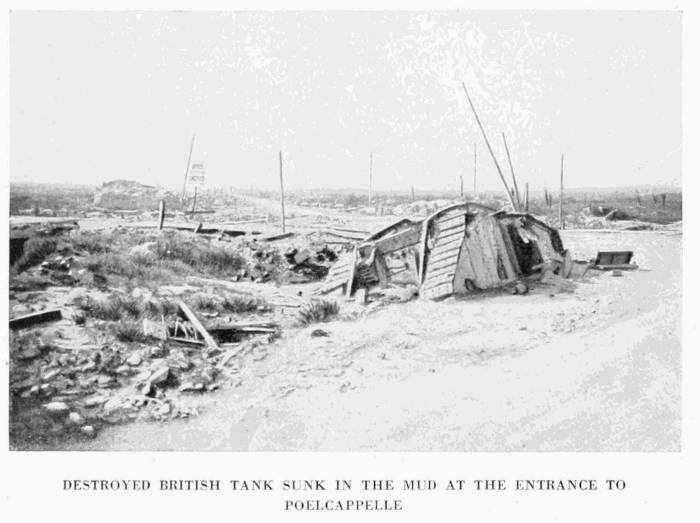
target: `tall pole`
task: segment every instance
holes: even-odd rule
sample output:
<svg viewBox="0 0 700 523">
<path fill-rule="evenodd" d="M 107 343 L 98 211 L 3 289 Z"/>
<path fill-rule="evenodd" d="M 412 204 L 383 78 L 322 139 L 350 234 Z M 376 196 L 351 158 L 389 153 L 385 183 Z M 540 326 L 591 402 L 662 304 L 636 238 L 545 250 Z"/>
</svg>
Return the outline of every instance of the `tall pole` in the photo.
<svg viewBox="0 0 700 523">
<path fill-rule="evenodd" d="M 460 175 L 460 198 L 463 198 L 464 194 L 464 188 L 463 177 L 464 176 Z"/>
<path fill-rule="evenodd" d="M 284 195 L 283 172 L 283 168 L 282 151 L 279 151 L 279 168 L 280 190 L 281 211 L 282 221 L 282 232 L 285 233 L 286 231 L 286 219 L 285 214 Z"/>
<path fill-rule="evenodd" d="M 194 197 L 191 212 L 191 214 L 193 217 L 196 209 L 197 197 L 198 187 L 199 186 L 195 185 L 194 192 Z"/>
<path fill-rule="evenodd" d="M 196 134 L 194 132 L 191 141 L 187 163 L 185 173 L 183 186 L 182 199 L 184 201 L 186 194 L 187 182 L 188 176 L 191 160 Z"/>
<path fill-rule="evenodd" d="M 475 141 L 474 144 L 474 162 L 473 183 L 473 191 L 474 195 L 476 195 L 477 187 L 476 183 L 477 173 L 477 145 Z"/>
<path fill-rule="evenodd" d="M 525 193 L 524 208 L 525 212 L 529 212 L 529 184 L 527 181 L 525 184 Z"/>
<path fill-rule="evenodd" d="M 163 229 L 165 213 L 165 200 L 161 199 L 159 203 L 159 220 L 158 229 L 161 230 Z"/>
<path fill-rule="evenodd" d="M 502 131 L 502 136 L 509 166 L 512 177 L 513 184 L 515 196 L 518 207 L 518 211 L 522 211 L 522 204 L 516 178 L 513 167 L 509 150 L 506 139 L 505 135 Z"/>
<path fill-rule="evenodd" d="M 507 195 L 512 209 L 517 210 L 516 204 L 511 194 L 507 183 L 493 151 L 489 142 L 486 134 L 467 90 L 466 86 L 463 81 L 462 85 L 468 101 L 484 139 L 490 154 L 495 164 L 497 171 L 505 189 L 506 195 Z"/>
<path fill-rule="evenodd" d="M 564 187 L 564 156 L 562 153 L 561 158 L 561 163 L 560 186 L 559 211 L 559 219 L 560 229 L 564 229 L 565 227 L 563 216 L 563 209 Z"/>
<path fill-rule="evenodd" d="M 369 180 L 368 201 L 368 205 L 371 205 L 372 201 L 372 187 L 373 165 L 373 154 L 374 153 L 370 152 L 369 161 Z"/>
</svg>

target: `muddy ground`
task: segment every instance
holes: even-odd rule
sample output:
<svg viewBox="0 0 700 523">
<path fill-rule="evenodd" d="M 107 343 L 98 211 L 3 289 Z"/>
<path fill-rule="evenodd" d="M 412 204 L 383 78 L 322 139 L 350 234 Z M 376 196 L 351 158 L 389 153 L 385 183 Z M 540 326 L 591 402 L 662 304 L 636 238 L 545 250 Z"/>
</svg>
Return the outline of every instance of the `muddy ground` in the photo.
<svg viewBox="0 0 700 523">
<path fill-rule="evenodd" d="M 255 450 L 390 451 L 425 450 L 458 451 L 680 451 L 681 403 L 681 266 L 682 238 L 679 232 L 562 231 L 563 242 L 576 258 L 589 259 L 599 250 L 633 250 L 640 269 L 615 278 L 611 273 L 588 273 L 584 279 L 563 288 L 540 284 L 525 295 L 494 292 L 436 302 L 417 300 L 355 307 L 338 320 L 285 332 L 261 354 L 248 354 L 238 361 L 238 378 L 230 387 L 191 398 L 200 415 L 166 422 L 136 422 L 103 428 L 95 437 L 64 440 L 51 448 L 66 450 Z"/>
</svg>

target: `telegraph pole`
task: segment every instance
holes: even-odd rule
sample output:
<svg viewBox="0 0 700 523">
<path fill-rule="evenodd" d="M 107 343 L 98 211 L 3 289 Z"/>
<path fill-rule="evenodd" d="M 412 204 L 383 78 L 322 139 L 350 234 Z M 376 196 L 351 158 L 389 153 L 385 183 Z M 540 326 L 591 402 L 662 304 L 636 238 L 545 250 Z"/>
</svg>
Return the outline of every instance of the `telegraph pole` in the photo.
<svg viewBox="0 0 700 523">
<path fill-rule="evenodd" d="M 374 153 L 370 152 L 369 161 L 369 180 L 368 201 L 368 205 L 372 206 L 371 205 L 372 201 L 372 187 L 373 165 L 373 154 Z"/>
<path fill-rule="evenodd" d="M 285 233 L 286 231 L 286 221 L 285 212 L 284 195 L 283 172 L 283 168 L 282 151 L 279 151 L 279 170 L 281 207 L 282 227 L 282 232 Z"/>
<path fill-rule="evenodd" d="M 561 156 L 561 164 L 560 183 L 560 187 L 559 210 L 559 219 L 560 229 L 564 229 L 565 227 L 563 216 L 563 209 L 564 187 L 564 153 Z"/>
<path fill-rule="evenodd" d="M 477 170 L 477 145 L 475 141 L 474 144 L 474 162 L 473 183 L 473 192 L 476 197 L 476 192 L 477 188 L 476 184 Z"/>
<path fill-rule="evenodd" d="M 186 194 L 187 181 L 188 177 L 191 160 L 196 135 L 194 132 L 191 141 L 187 163 L 185 173 L 183 186 L 182 199 L 184 203 L 184 201 Z"/>
</svg>

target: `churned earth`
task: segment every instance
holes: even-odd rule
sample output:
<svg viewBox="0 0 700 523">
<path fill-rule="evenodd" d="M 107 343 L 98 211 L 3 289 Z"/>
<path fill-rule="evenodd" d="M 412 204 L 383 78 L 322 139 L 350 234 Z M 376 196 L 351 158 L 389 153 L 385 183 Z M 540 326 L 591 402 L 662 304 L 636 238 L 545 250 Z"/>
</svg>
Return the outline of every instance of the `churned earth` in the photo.
<svg viewBox="0 0 700 523">
<path fill-rule="evenodd" d="M 65 441 L 64 450 L 110 450 L 469 451 L 680 451 L 681 413 L 681 269 L 682 237 L 679 232 L 561 231 L 565 246 L 579 259 L 593 258 L 598 250 L 633 250 L 640 269 L 615 277 L 610 273 L 588 272 L 583 279 L 563 285 L 536 284 L 526 296 L 501 291 L 435 302 L 421 300 L 356 307 L 356 318 L 323 323 L 288 333 L 271 345 L 263 359 L 246 358 L 240 361 L 240 385 L 197 398 L 202 413 L 193 419 L 164 422 L 140 422 L 105 428 L 95 439 Z"/>
</svg>

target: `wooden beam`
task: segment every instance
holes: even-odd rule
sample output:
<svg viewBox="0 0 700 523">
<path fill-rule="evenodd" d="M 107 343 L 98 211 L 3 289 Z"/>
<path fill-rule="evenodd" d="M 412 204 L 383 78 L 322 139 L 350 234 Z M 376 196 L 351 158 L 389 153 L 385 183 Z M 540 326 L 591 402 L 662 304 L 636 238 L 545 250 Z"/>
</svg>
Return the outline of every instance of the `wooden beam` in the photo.
<svg viewBox="0 0 700 523">
<path fill-rule="evenodd" d="M 9 320 L 9 328 L 15 330 L 33 326 L 37 324 L 53 321 L 57 321 L 62 319 L 62 314 L 60 309 L 53 309 L 29 314 L 15 318 Z"/>
<path fill-rule="evenodd" d="M 405 248 L 410 247 L 419 243 L 421 238 L 421 223 L 417 227 L 398 232 L 389 236 L 368 242 L 367 245 L 375 245 L 381 254 L 386 254 Z"/>
<path fill-rule="evenodd" d="M 178 300 L 177 304 L 181 312 L 200 334 L 202 337 L 207 347 L 211 349 L 215 349 L 219 348 L 217 343 L 205 328 L 194 313 L 182 300 Z"/>
</svg>

